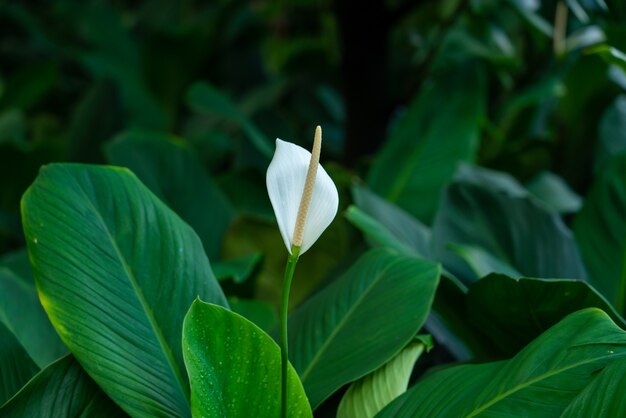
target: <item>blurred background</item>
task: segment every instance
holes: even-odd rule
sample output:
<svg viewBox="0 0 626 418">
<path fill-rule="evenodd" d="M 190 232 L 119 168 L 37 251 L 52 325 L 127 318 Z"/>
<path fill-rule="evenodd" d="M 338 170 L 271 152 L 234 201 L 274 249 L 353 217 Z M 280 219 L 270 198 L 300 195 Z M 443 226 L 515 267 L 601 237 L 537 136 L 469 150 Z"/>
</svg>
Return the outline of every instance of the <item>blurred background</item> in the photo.
<svg viewBox="0 0 626 418">
<path fill-rule="evenodd" d="M 445 188 L 463 161 L 510 174 L 555 213 L 567 215 L 578 211 L 595 175 L 608 160 L 626 149 L 626 3 L 620 0 L 459 0 L 213 1 L 209 2 L 152 0 L 142 2 L 57 0 L 53 2 L 0 1 L 0 252 L 7 259 L 24 244 L 20 220 L 20 198 L 43 164 L 54 162 L 106 163 L 130 167 L 145 184 L 197 230 L 219 276 L 233 278 L 234 293 L 275 301 L 286 255 L 265 190 L 264 174 L 272 155 L 276 137 L 310 147 L 315 125 L 324 129 L 323 164 L 340 187 L 342 209 L 354 201 L 349 188 L 361 183 L 428 226 L 432 224 Z M 303 263 L 310 277 L 296 286 L 294 304 L 358 253 L 364 245 L 356 230 L 341 215 Z M 236 278 L 257 268 L 255 286 L 237 287 Z"/>
</svg>

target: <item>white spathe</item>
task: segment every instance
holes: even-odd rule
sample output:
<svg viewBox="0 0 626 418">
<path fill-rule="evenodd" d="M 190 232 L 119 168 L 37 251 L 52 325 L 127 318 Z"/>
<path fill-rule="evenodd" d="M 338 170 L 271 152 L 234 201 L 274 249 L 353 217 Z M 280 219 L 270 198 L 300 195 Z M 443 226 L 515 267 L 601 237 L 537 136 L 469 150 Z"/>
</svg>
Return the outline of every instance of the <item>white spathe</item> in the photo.
<svg viewBox="0 0 626 418">
<path fill-rule="evenodd" d="M 275 213 L 280 231 L 287 249 L 291 253 L 292 242 L 300 203 L 312 153 L 297 145 L 277 139 L 275 153 L 267 171 L 266 181 L 269 197 Z M 318 165 L 313 192 L 305 224 L 302 244 L 300 254 L 304 253 L 310 248 L 332 221 L 336 215 L 339 201 L 337 188 L 322 166 Z"/>
</svg>

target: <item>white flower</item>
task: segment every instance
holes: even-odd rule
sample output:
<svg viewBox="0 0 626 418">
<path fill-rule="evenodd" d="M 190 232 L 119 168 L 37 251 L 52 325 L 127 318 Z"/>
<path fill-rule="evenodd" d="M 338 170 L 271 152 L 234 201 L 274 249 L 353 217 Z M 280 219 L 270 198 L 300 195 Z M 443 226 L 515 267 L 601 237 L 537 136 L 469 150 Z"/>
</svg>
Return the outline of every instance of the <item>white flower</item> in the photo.
<svg viewBox="0 0 626 418">
<path fill-rule="evenodd" d="M 267 171 L 266 182 L 269 195 L 283 240 L 290 254 L 293 246 L 300 247 L 300 255 L 308 250 L 332 221 L 337 213 L 339 200 L 337 188 L 330 177 L 319 163 L 319 149 L 321 145 L 321 129 L 317 127 L 313 155 L 302 147 L 279 139 L 276 140 L 276 151 Z M 310 181 L 305 192 L 305 184 L 310 163 L 315 182 Z M 298 234 L 296 227 L 297 222 L 302 225 L 299 232 L 300 238 L 293 236 Z M 310 194 L 310 204 L 306 203 L 306 194 Z M 299 211 L 301 220 L 298 221 Z"/>
</svg>

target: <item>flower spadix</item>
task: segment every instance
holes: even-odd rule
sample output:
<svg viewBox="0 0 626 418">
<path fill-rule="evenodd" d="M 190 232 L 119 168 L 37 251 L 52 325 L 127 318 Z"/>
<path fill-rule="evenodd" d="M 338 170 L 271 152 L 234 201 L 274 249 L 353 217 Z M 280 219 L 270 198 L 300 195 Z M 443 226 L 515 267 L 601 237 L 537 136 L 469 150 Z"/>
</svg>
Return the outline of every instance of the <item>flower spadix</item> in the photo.
<svg viewBox="0 0 626 418">
<path fill-rule="evenodd" d="M 269 195 L 283 240 L 290 254 L 292 253 L 292 247 L 298 247 L 301 255 L 310 248 L 332 221 L 336 215 L 338 208 L 338 194 L 337 189 L 330 177 L 319 163 L 319 158 L 321 146 L 321 128 L 317 126 L 312 153 L 297 145 L 278 139 L 276 141 L 276 151 L 267 171 L 266 182 Z"/>
</svg>

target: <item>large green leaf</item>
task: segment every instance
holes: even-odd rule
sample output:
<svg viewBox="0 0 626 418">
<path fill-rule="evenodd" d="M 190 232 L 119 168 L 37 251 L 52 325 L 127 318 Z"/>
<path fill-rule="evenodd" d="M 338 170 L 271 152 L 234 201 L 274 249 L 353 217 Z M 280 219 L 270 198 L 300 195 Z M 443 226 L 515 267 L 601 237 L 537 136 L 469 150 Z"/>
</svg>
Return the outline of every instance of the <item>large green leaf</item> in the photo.
<svg viewBox="0 0 626 418">
<path fill-rule="evenodd" d="M 146 186 L 191 226 L 199 236 L 211 260 L 219 258 L 223 238 L 233 216 L 230 204 L 185 142 L 175 137 L 153 132 L 132 131 L 119 135 L 106 145 L 105 150 L 109 163 L 130 168 Z"/>
<path fill-rule="evenodd" d="M 429 228 L 400 208 L 382 198 L 363 186 L 353 186 L 352 191 L 354 202 L 363 213 L 353 208 L 346 213 L 347 218 L 364 232 L 380 244 L 397 246 L 406 246 L 412 254 L 416 254 L 427 258 L 431 256 L 430 245 L 431 234 Z M 368 221 L 368 217 L 373 218 Z"/>
<path fill-rule="evenodd" d="M 309 299 L 289 317 L 289 352 L 292 363 L 300 375 L 311 404 L 315 407 L 340 387 L 375 370 L 395 355 L 414 337 L 425 321 L 433 300 L 439 277 L 439 265 L 409 256 L 398 254 L 387 249 L 376 249 L 365 254 L 344 274 L 327 287 Z"/>
<path fill-rule="evenodd" d="M 280 349 L 270 336 L 245 318 L 220 306 L 209 304 L 196 300 L 191 307 L 185 319 L 183 330 L 183 348 L 185 361 L 191 384 L 192 413 L 194 417 L 279 417 L 281 408 L 281 362 Z M 312 417 L 312 412 L 300 381 L 294 369 L 290 366 L 288 376 L 288 390 L 287 417 Z"/>
<path fill-rule="evenodd" d="M 34 284 L 30 283 L 26 279 L 22 279 L 6 268 L 0 268 L 0 320 L 10 329 L 33 360 L 41 368 L 67 353 L 67 349 L 57 335 L 40 303 Z"/>
<path fill-rule="evenodd" d="M 380 368 L 352 384 L 345 393 L 338 407 L 337 418 L 372 418 L 389 403 L 406 391 L 414 365 L 424 350 L 432 348 L 432 340 L 426 341 L 422 338 L 411 343 L 392 359 Z"/>
<path fill-rule="evenodd" d="M 38 369 L 36 365 L 14 335 L 11 331 L 0 322 L 0 406 L 15 394 L 31 377 L 37 373 Z"/>
<path fill-rule="evenodd" d="M 598 376 L 573 400 L 560 417 L 567 418 L 590 418 L 621 417 L 626 416 L 626 398 L 623 393 L 626 393 L 626 359 L 622 359 L 613 363 L 600 372 Z"/>
<path fill-rule="evenodd" d="M 469 288 L 466 298 L 467 315 L 471 323 L 484 334 L 503 355 L 512 356 L 543 332 L 571 313 L 584 308 L 593 307 L 600 308 L 611 316 L 612 320 L 625 329 L 626 322 L 621 318 L 604 298 L 585 282 L 568 279 L 537 279 L 529 278 L 515 279 L 502 275 L 492 274 L 472 284 Z"/>
<path fill-rule="evenodd" d="M 585 387 L 593 381 L 598 372 L 626 356 L 626 332 L 616 326 L 604 312 L 594 308 L 589 308 L 570 315 L 541 335 L 511 360 L 493 363 L 452 367 L 429 375 L 379 413 L 378 418 L 427 417 L 467 417 L 484 416 L 497 417 L 514 416 L 551 417 L 559 416 Z"/>
<path fill-rule="evenodd" d="M 225 306 L 226 300 L 214 277 L 200 240 L 190 227 L 161 202 L 127 169 L 110 167 L 66 164 L 56 164 L 42 168 L 38 178 L 22 198 L 22 212 L 24 227 L 37 286 L 42 304 L 62 340 L 97 384 L 129 414 L 135 416 L 189 416 L 188 389 L 182 357 L 181 338 L 183 317 L 196 296 Z"/>
<path fill-rule="evenodd" d="M 86 417 L 102 418 L 109 417 L 122 417 L 127 416 L 117 405 L 110 400 L 80 366 L 73 356 L 68 355 L 47 366 L 36 375 L 12 398 L 0 409 L 0 416 L 8 418 L 35 417 L 48 417 L 63 418 Z"/>
<path fill-rule="evenodd" d="M 463 65 L 462 70 L 449 72 L 444 76 L 425 84 L 420 93 L 393 130 L 372 167 L 368 177 L 368 183 L 375 192 L 397 204 L 422 221 L 430 223 L 439 203 L 441 193 L 446 185 L 452 178 L 458 162 L 473 160 L 476 151 L 480 124 L 484 113 L 485 85 L 481 68 L 469 65 Z"/>
<path fill-rule="evenodd" d="M 447 190 L 433 228 L 433 243 L 435 253 L 448 269 L 462 277 L 473 277 L 473 273 L 469 272 L 465 264 L 449 248 L 450 243 L 480 247 L 526 276 L 549 278 L 571 278 L 584 279 L 586 275 L 573 235 L 559 216 L 549 211 L 526 195 L 484 186 L 467 181 L 460 181 L 451 185 Z"/>
<path fill-rule="evenodd" d="M 591 283 L 613 303 L 621 314 L 626 313 L 626 152 L 610 160 L 609 164 L 596 181 L 586 199 L 582 210 L 574 221 L 574 230 L 583 258 L 589 271 Z"/>
</svg>

